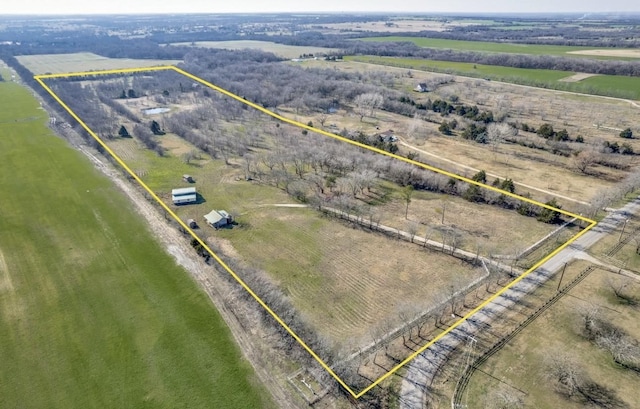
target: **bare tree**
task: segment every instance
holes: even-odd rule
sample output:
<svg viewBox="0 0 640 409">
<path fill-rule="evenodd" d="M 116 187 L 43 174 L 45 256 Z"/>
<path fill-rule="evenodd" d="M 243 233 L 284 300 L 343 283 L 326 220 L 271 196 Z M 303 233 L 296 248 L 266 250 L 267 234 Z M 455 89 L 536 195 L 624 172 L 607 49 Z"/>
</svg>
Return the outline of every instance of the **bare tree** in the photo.
<svg viewBox="0 0 640 409">
<path fill-rule="evenodd" d="M 405 219 L 408 219 L 408 213 L 409 205 L 411 202 L 414 190 L 413 186 L 409 185 L 403 188 L 400 192 L 401 196 L 404 201 L 406 205 L 405 212 Z"/>
<path fill-rule="evenodd" d="M 500 144 L 504 142 L 505 138 L 517 135 L 518 131 L 510 125 L 503 123 L 492 123 L 487 126 L 487 141 L 490 146 L 494 152 L 496 152 Z"/>
<path fill-rule="evenodd" d="M 598 154 L 595 150 L 591 149 L 587 149 L 580 152 L 573 156 L 571 163 L 573 168 L 584 174 L 587 174 L 590 167 L 596 163 L 598 159 Z"/>
<path fill-rule="evenodd" d="M 321 127 L 324 128 L 324 126 L 328 118 L 328 115 L 325 113 L 323 113 L 319 115 L 317 119 L 318 123 L 320 123 Z"/>
<path fill-rule="evenodd" d="M 407 224 L 407 231 L 409 234 L 411 243 L 413 243 L 414 239 L 418 229 L 418 224 L 414 221 L 409 221 Z"/>
<path fill-rule="evenodd" d="M 354 100 L 355 107 L 354 111 L 357 113 L 360 118 L 361 122 L 365 116 L 373 117 L 376 109 L 382 106 L 383 98 L 381 94 L 375 93 L 365 93 L 357 96 Z"/>
<path fill-rule="evenodd" d="M 503 383 L 498 387 L 491 390 L 487 396 L 485 404 L 487 409 L 519 409 L 524 408 L 524 401 L 522 395 L 522 393 Z"/>
<path fill-rule="evenodd" d="M 564 352 L 554 351 L 547 356 L 546 363 L 547 368 L 546 375 L 549 380 L 554 384 L 558 391 L 570 397 L 576 394 L 584 382 L 585 378 L 583 370 L 579 366 L 575 359 Z"/>
</svg>

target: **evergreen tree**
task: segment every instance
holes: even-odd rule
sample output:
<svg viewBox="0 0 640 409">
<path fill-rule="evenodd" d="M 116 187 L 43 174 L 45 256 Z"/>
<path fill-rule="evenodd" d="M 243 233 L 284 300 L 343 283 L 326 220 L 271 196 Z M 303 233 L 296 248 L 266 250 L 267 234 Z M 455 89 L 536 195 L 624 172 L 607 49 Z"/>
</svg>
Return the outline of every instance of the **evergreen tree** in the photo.
<svg viewBox="0 0 640 409">
<path fill-rule="evenodd" d="M 621 137 L 627 139 L 629 139 L 633 138 L 633 133 L 631 129 L 629 128 L 624 129 L 619 135 Z"/>
<path fill-rule="evenodd" d="M 159 135 L 164 135 L 165 133 L 160 126 L 157 121 L 153 120 L 150 127 L 153 134 L 156 135 L 161 136 Z"/>
<path fill-rule="evenodd" d="M 482 183 L 486 183 L 487 179 L 486 178 L 486 173 L 484 170 L 480 170 L 479 172 L 475 174 L 472 178 L 472 180 Z"/>
<path fill-rule="evenodd" d="M 128 131 L 125 127 L 126 126 L 122 125 L 119 130 L 118 133 L 119 136 L 122 137 L 130 137 L 130 135 Z"/>
<path fill-rule="evenodd" d="M 546 223 L 553 224 L 558 224 L 561 220 L 560 213 L 554 210 L 553 210 L 547 208 L 543 208 L 538 215 L 537 220 Z M 562 207 L 558 204 L 555 199 L 553 199 L 545 203 L 547 205 L 559 209 Z"/>
</svg>

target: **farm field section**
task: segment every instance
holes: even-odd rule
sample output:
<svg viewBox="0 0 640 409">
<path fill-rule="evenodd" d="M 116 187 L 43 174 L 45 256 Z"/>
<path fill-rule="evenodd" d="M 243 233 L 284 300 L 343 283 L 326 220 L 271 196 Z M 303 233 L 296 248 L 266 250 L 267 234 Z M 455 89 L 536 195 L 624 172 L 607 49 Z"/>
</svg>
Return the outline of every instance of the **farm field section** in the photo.
<svg viewBox="0 0 640 409">
<path fill-rule="evenodd" d="M 267 52 L 271 52 L 279 56 L 292 59 L 297 58 L 303 54 L 327 54 L 337 52 L 337 49 L 318 47 L 296 46 L 287 45 L 264 41 L 240 40 L 234 41 L 201 41 L 193 43 L 188 42 L 182 43 L 172 43 L 171 45 L 176 45 L 210 48 L 216 48 L 233 50 L 250 49 L 257 49 Z"/>
<path fill-rule="evenodd" d="M 636 77 L 601 75 L 585 76 L 577 82 L 574 77 L 577 73 L 555 70 L 517 68 L 468 63 L 395 57 L 363 56 L 345 56 L 345 61 L 354 61 L 428 71 L 441 72 L 479 78 L 484 78 L 519 84 L 598 95 L 614 95 L 619 97 L 640 100 L 640 79 Z"/>
<path fill-rule="evenodd" d="M 18 56 L 17 60 L 35 74 L 55 73 L 64 73 L 82 71 L 88 66 L 97 71 L 102 70 L 134 68 L 172 64 L 178 63 L 180 61 L 173 60 L 136 59 L 118 58 L 109 58 L 86 52 L 81 53 L 59 54 L 46 54 Z"/>
<path fill-rule="evenodd" d="M 90 162 L 47 128 L 48 117 L 27 89 L 14 82 L 0 82 L 0 190 L 3 198 L 0 202 L 0 353 L 2 360 L 0 375 L 0 407 L 7 408 L 189 407 L 220 408 L 275 407 L 234 344 L 229 330 L 204 293 L 161 247 L 131 204 L 111 181 L 97 171 Z"/>
<path fill-rule="evenodd" d="M 357 39 L 360 41 L 377 42 L 411 42 L 420 47 L 448 49 L 470 51 L 498 53 L 510 53 L 540 55 L 555 55 L 569 57 L 584 57 L 610 59 L 635 59 L 640 58 L 639 50 L 634 49 L 624 50 L 611 49 L 613 50 L 595 49 L 591 47 L 572 46 L 540 45 L 509 43 L 487 42 L 429 38 L 392 36 L 386 36 L 384 37 L 370 37 Z"/>
<path fill-rule="evenodd" d="M 595 225 L 595 221 L 479 183 L 470 179 L 383 151 L 298 122 L 272 112 L 176 67 L 155 67 L 135 69 L 45 75 L 35 76 L 37 80 L 83 127 L 170 216 L 223 268 L 327 371 L 354 397 L 359 398 L 399 369 L 447 333 L 470 317 L 487 303 L 513 285 Z M 137 168 L 152 168 L 152 162 L 158 160 L 155 156 L 148 156 L 144 164 L 137 155 L 127 156 L 127 150 L 122 143 L 118 146 L 104 141 L 51 89 L 46 80 L 55 78 L 129 74 L 147 71 L 171 70 L 234 100 L 246 105 L 283 123 L 313 134 L 319 134 L 337 141 L 422 168 L 456 180 L 500 193 L 586 222 L 587 226 L 501 290 L 456 321 L 447 329 L 439 334 L 362 390 L 354 390 L 342 380 L 326 362 L 252 289 L 247 284 L 210 245 L 182 221 L 189 214 L 167 204 L 166 191 L 169 175 L 149 174 L 149 179 L 144 181 L 146 172 Z M 274 193 L 266 200 L 261 192 L 252 197 L 252 190 L 259 188 L 252 184 L 236 185 L 241 182 L 236 178 L 236 183 L 226 183 L 224 195 L 214 195 L 206 197 L 227 197 L 226 205 L 230 205 L 234 194 L 247 204 L 262 199 L 266 209 L 248 223 L 263 226 L 266 230 L 257 229 L 241 241 L 233 237 L 242 234 L 240 229 L 222 231 L 214 241 L 217 247 L 225 248 L 227 242 L 233 243 L 233 248 L 244 241 L 245 248 L 230 249 L 224 252 L 246 252 L 257 246 L 264 246 L 262 260 L 254 260 L 260 265 L 268 264 L 281 249 L 292 251 L 300 245 L 306 254 L 293 254 L 304 264 L 327 263 L 313 250 L 317 243 L 308 238 L 309 231 L 320 230 L 326 235 L 321 239 L 321 246 L 329 247 L 329 251 L 339 252 L 338 248 L 330 248 L 331 243 L 339 239 L 344 230 L 313 213 L 312 209 L 295 209 L 298 213 L 283 210 L 275 201 L 288 199 L 280 193 Z M 368 287 L 363 277 L 364 285 L 360 287 L 360 296 L 376 298 L 375 290 L 390 285 L 381 281 Z M 320 300 L 309 299 L 310 306 L 320 308 L 320 314 L 346 315 L 347 311 L 329 311 L 322 305 L 317 305 Z M 321 290 L 328 283 L 315 281 L 310 277 L 309 281 L 313 291 Z M 217 166 L 205 160 L 195 160 L 195 168 Z M 397 252 L 403 252 L 405 258 L 413 262 L 410 246 L 403 250 L 399 245 Z M 375 252 L 377 238 L 369 238 L 373 246 L 359 251 Z M 293 235 L 288 238 L 280 238 L 274 233 L 280 229 Z M 277 240 L 288 240 L 296 245 L 277 246 Z M 324 269 L 337 271 L 346 267 L 325 265 Z M 166 143 L 180 149 L 179 141 L 168 139 Z M 287 227 L 288 223 L 302 227 L 296 233 Z M 349 263 L 358 263 L 363 257 L 351 256 Z M 287 276 L 281 276 L 276 279 L 281 283 L 287 280 Z M 252 211 L 248 207 L 240 208 L 240 213 Z M 336 290 L 340 285 L 340 277 L 336 277 Z M 384 269 L 392 270 L 398 266 L 383 266 Z M 411 276 L 406 279 L 409 286 L 413 283 Z M 270 239 L 276 243 L 270 251 Z M 335 300 L 336 304 L 345 305 L 343 301 Z M 181 169 L 188 169 L 187 164 L 183 164 Z M 220 177 L 225 177 L 218 167 Z M 338 258 L 343 262 L 347 262 L 346 258 Z M 410 265 L 404 270 L 412 271 Z M 359 233 L 349 233 L 356 237 Z M 353 265 L 345 268 L 353 270 Z"/>
</svg>

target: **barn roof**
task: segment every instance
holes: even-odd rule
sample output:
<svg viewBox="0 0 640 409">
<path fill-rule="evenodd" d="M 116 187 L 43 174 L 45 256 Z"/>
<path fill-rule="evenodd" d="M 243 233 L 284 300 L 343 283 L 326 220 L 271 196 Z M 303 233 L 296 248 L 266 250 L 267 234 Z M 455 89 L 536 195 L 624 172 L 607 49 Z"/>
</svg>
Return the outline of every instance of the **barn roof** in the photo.
<svg viewBox="0 0 640 409">
<path fill-rule="evenodd" d="M 210 213 L 204 216 L 208 223 L 213 224 L 217 223 L 220 221 L 229 217 L 229 215 L 226 211 L 222 210 L 219 211 L 213 210 Z"/>
</svg>

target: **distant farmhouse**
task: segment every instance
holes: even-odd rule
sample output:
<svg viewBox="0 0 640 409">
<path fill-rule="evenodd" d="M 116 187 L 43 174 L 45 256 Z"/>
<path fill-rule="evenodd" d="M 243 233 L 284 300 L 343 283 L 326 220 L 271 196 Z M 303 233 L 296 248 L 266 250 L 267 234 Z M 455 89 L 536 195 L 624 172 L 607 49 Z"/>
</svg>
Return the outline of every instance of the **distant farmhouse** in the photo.
<svg viewBox="0 0 640 409">
<path fill-rule="evenodd" d="M 196 188 L 194 187 L 189 187 L 185 188 L 172 189 L 172 200 L 175 205 L 183 204 L 196 203 L 197 199 Z"/>
<path fill-rule="evenodd" d="M 229 215 L 226 211 L 222 210 L 212 210 L 210 213 L 204 216 L 208 224 L 217 229 L 231 224 L 233 223 L 233 219 L 231 215 Z"/>
<path fill-rule="evenodd" d="M 430 92 L 426 83 L 419 83 L 414 89 L 414 91 L 423 93 L 424 92 Z"/>
</svg>

